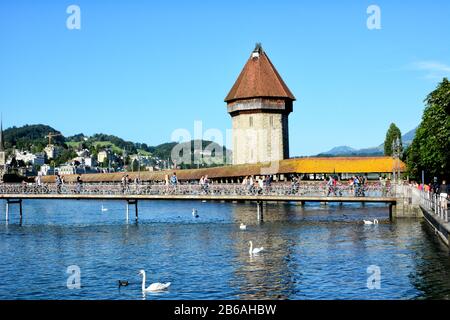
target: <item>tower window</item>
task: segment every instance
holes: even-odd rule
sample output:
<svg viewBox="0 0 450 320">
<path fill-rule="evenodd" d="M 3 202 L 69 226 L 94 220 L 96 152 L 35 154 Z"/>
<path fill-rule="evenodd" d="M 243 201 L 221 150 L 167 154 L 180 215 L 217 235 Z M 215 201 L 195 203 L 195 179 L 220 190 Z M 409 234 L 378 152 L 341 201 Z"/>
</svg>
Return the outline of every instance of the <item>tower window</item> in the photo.
<svg viewBox="0 0 450 320">
<path fill-rule="evenodd" d="M 253 118 L 251 115 L 249 118 L 249 126 L 252 127 L 253 127 Z"/>
<path fill-rule="evenodd" d="M 273 116 L 270 116 L 269 121 L 271 127 L 273 127 Z"/>
</svg>

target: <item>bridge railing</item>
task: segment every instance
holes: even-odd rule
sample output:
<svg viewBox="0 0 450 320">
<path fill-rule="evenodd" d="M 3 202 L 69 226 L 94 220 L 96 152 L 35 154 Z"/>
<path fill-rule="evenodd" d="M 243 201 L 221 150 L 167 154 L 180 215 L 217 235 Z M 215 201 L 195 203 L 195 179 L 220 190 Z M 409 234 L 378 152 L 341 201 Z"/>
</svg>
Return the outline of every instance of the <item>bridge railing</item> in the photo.
<svg viewBox="0 0 450 320">
<path fill-rule="evenodd" d="M 205 185 L 193 184 L 178 184 L 174 186 L 165 184 L 131 183 L 124 185 L 120 183 L 83 183 L 81 186 L 75 183 L 65 184 L 58 186 L 55 184 L 43 184 L 39 186 L 35 184 L 0 184 L 0 194 L 16 195 L 27 194 L 71 194 L 100 195 L 187 195 L 236 196 L 253 195 L 276 196 L 302 196 L 331 197 L 390 197 L 394 196 L 394 189 L 389 186 L 382 185 L 378 183 L 368 183 L 362 186 L 357 186 L 339 183 L 335 186 L 329 186 L 323 182 L 302 182 L 298 183 L 282 182 L 274 182 L 268 185 L 262 187 L 255 185 L 229 184 L 209 184 Z"/>
<path fill-rule="evenodd" d="M 421 191 L 421 204 L 424 208 L 433 213 L 440 218 L 446 222 L 449 222 L 448 209 L 448 199 L 440 196 L 440 194 L 435 193 L 427 191 Z"/>
</svg>

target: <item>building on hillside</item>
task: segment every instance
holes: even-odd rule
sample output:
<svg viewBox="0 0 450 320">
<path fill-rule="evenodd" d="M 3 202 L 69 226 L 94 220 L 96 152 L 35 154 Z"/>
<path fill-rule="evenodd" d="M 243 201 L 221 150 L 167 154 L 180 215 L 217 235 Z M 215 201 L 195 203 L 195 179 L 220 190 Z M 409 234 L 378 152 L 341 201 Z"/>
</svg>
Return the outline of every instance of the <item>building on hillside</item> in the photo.
<svg viewBox="0 0 450 320">
<path fill-rule="evenodd" d="M 76 163 L 77 162 L 81 165 L 88 167 L 94 167 L 96 166 L 96 162 L 94 158 L 89 156 L 83 157 L 84 156 L 80 156 L 72 159 L 72 163 Z"/>
<path fill-rule="evenodd" d="M 247 164 L 281 160 L 289 158 L 288 116 L 293 111 L 293 103 L 296 99 L 282 79 L 260 44 L 257 44 L 233 86 L 225 99 L 228 112 L 232 118 L 232 164 Z"/>
<path fill-rule="evenodd" d="M 60 152 L 59 148 L 52 144 L 48 144 L 44 149 L 44 151 L 46 155 L 47 159 L 54 159 L 58 157 L 60 153 Z"/>
<path fill-rule="evenodd" d="M 39 175 L 40 174 L 43 176 L 50 175 L 54 175 L 55 172 L 54 167 L 51 166 L 47 164 L 43 164 L 45 165 L 42 165 L 39 171 Z"/>
<path fill-rule="evenodd" d="M 41 166 L 45 163 L 45 154 L 43 153 L 38 153 L 34 154 L 27 151 L 23 151 L 21 152 L 17 150 L 15 152 L 15 157 L 17 161 L 21 160 L 22 161 L 26 164 L 30 164 L 34 165 Z"/>
<path fill-rule="evenodd" d="M 83 150 L 76 151 L 76 153 L 78 157 L 82 157 L 85 158 L 90 156 L 91 155 L 89 150 L 87 149 L 81 149 Z"/>
<path fill-rule="evenodd" d="M 76 167 L 72 165 L 69 165 L 65 164 L 67 165 L 62 165 L 56 168 L 56 171 L 61 175 L 69 175 L 76 174 Z"/>
<path fill-rule="evenodd" d="M 106 160 L 109 160 L 110 158 L 110 152 L 106 150 L 105 150 L 98 152 L 97 159 L 98 163 L 102 163 Z"/>
</svg>

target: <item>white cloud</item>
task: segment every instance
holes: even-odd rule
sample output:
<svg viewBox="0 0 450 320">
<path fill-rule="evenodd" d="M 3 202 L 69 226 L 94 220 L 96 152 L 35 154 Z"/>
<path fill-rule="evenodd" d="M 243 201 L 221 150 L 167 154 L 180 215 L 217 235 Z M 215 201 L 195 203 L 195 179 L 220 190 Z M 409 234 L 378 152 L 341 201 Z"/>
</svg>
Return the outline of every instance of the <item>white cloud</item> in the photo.
<svg viewBox="0 0 450 320">
<path fill-rule="evenodd" d="M 450 66 L 447 65 L 443 63 L 435 61 L 419 61 L 414 63 L 413 64 L 413 69 L 421 71 L 424 71 L 425 73 L 424 77 L 427 79 L 434 79 L 432 80 L 438 79 L 438 80 L 450 75 Z"/>
</svg>

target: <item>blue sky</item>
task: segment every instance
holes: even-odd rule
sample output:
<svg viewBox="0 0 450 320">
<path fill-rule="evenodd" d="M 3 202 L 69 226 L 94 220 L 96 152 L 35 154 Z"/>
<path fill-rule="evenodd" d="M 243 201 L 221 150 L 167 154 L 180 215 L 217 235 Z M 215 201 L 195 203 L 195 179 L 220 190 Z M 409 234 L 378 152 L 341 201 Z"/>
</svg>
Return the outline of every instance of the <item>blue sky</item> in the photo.
<svg viewBox="0 0 450 320">
<path fill-rule="evenodd" d="M 375 146 L 382 142 L 389 124 L 394 121 L 404 133 L 419 124 L 424 106 L 423 100 L 444 76 L 450 76 L 450 1 L 365 1 L 361 0 L 323 1 L 136 1 L 99 1 L 25 1 L 0 1 L 0 105 L 5 127 L 39 123 L 49 124 L 67 135 L 83 132 L 88 135 L 99 132 L 114 134 L 129 140 L 154 145 L 169 141 L 174 130 L 182 127 L 193 132 L 194 121 L 202 120 L 204 129 L 217 128 L 224 131 L 231 128 L 231 121 L 223 101 L 257 42 L 261 42 L 268 55 L 297 99 L 289 121 L 291 156 L 311 155 L 343 144 L 358 148 Z M 81 30 L 70 30 L 66 28 L 67 6 L 77 4 L 81 10 Z M 381 10 L 381 30 L 369 30 L 366 26 L 367 6 L 377 4 Z"/>
</svg>

